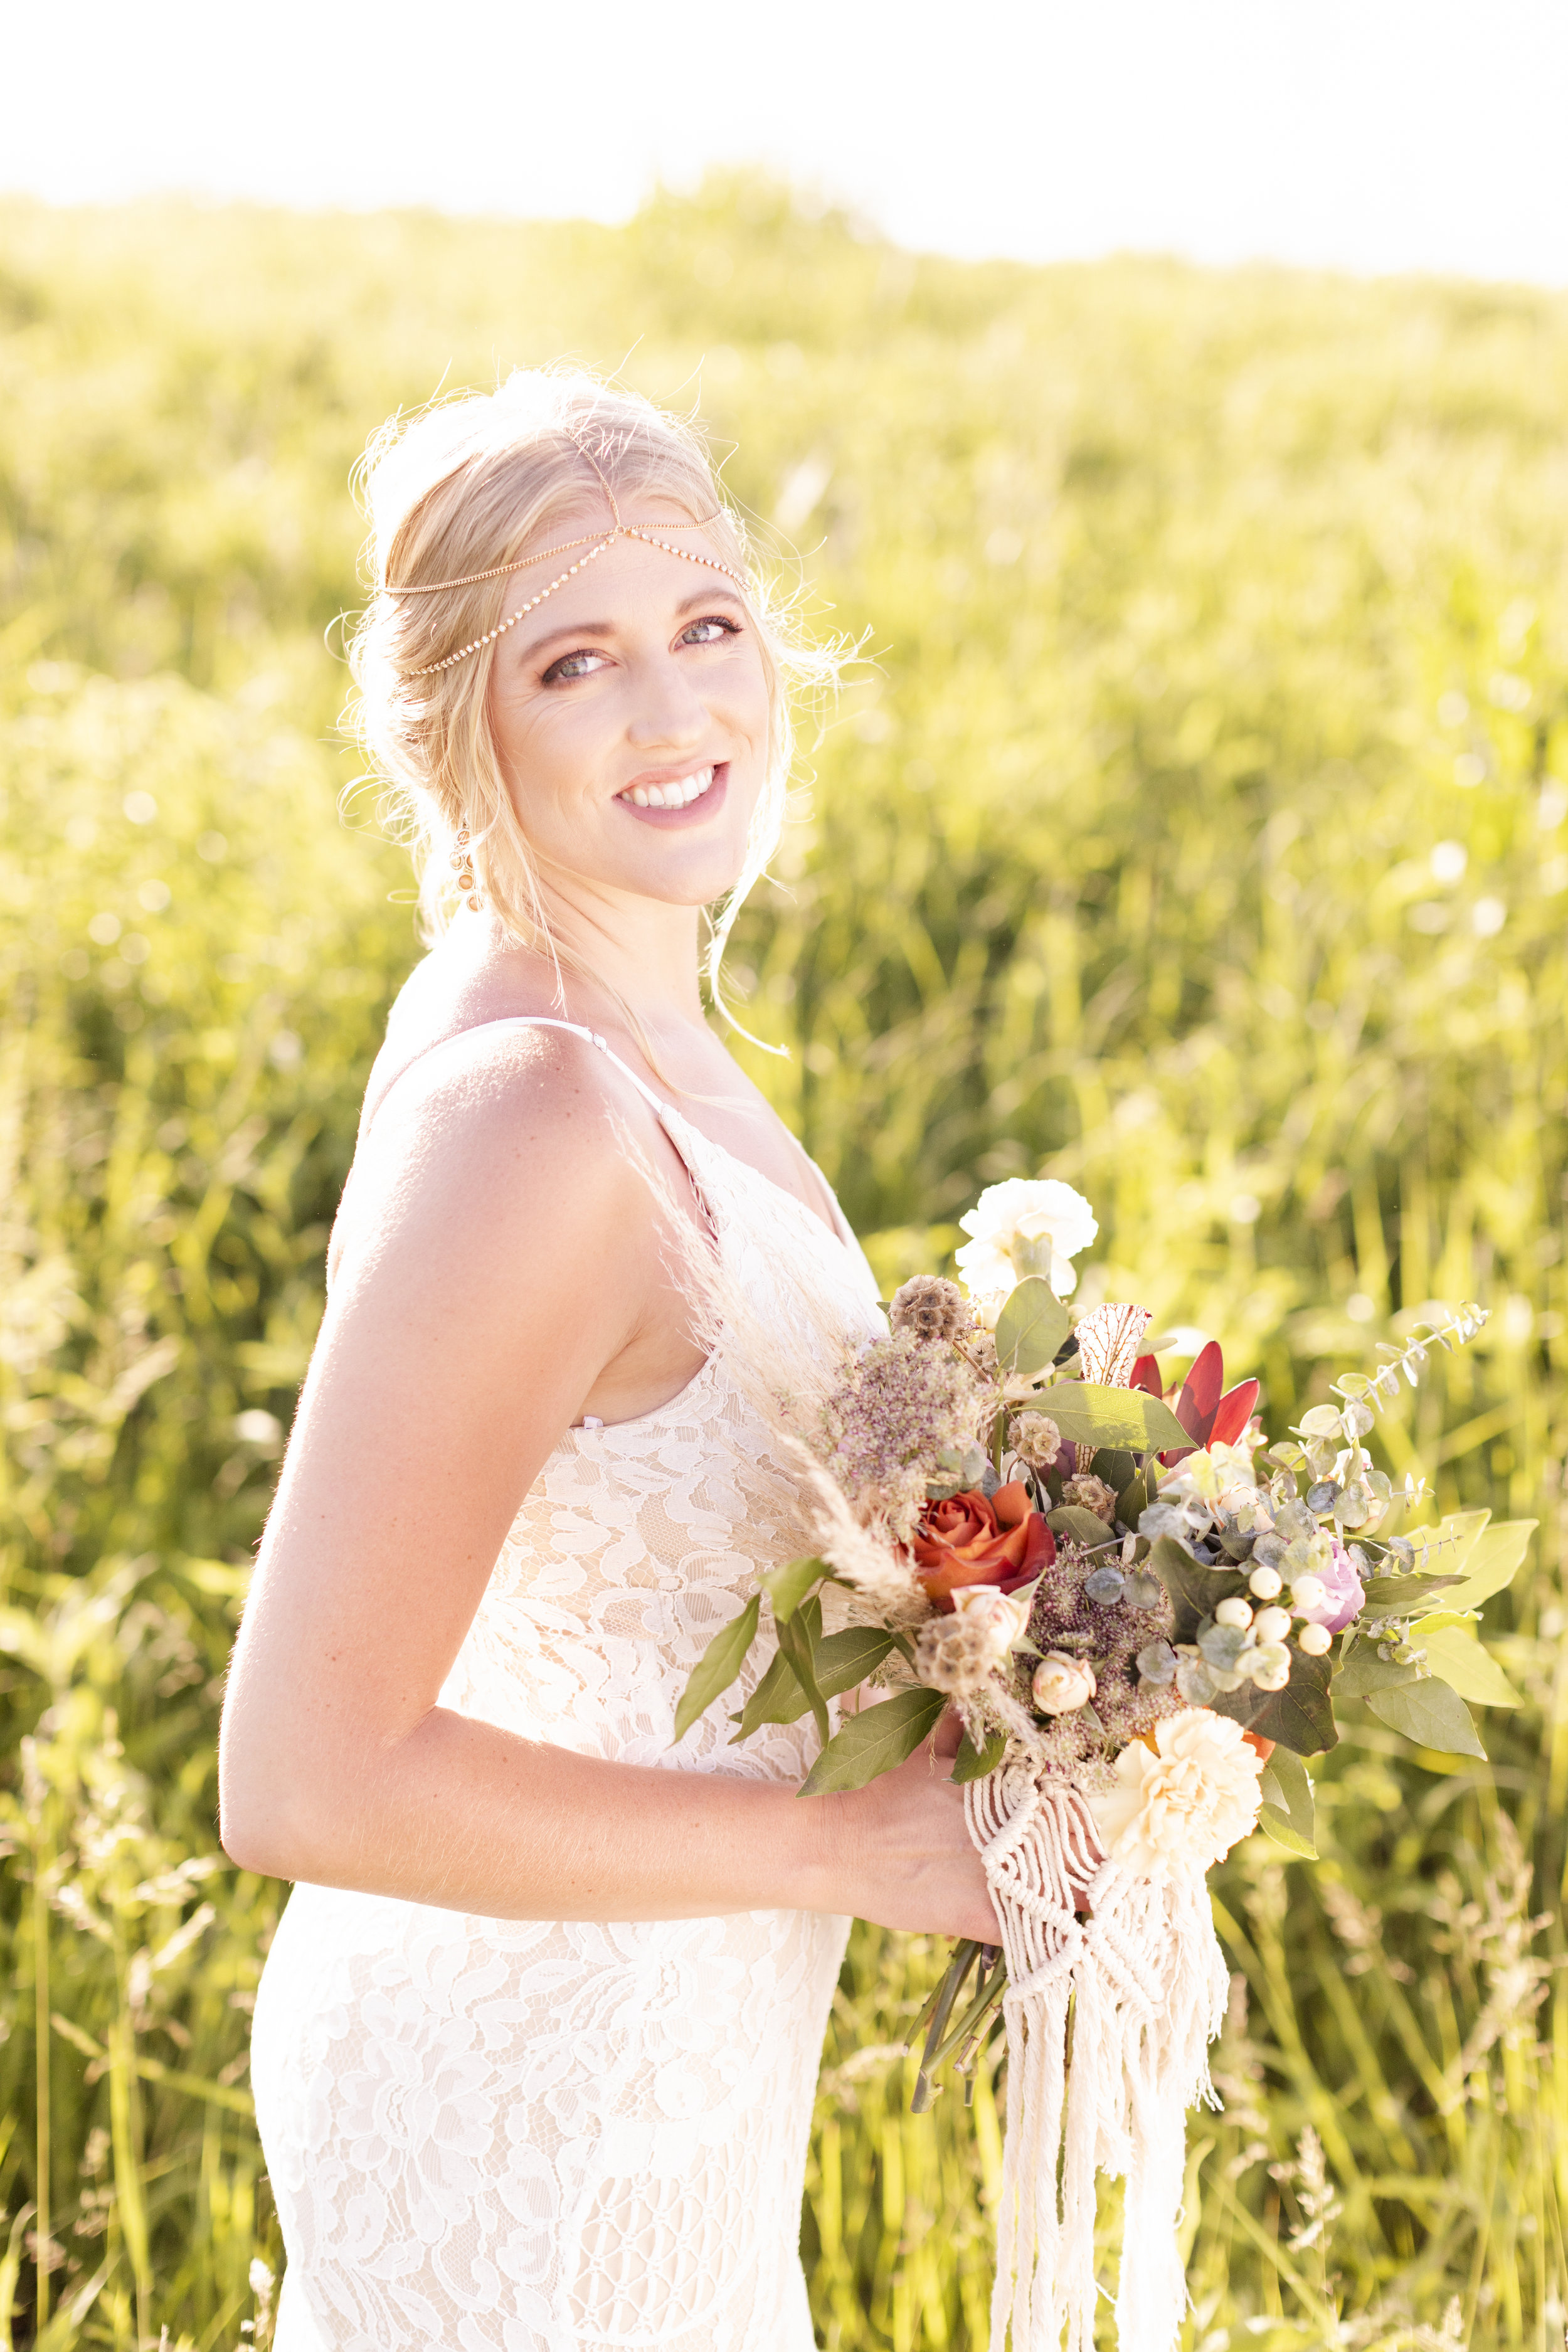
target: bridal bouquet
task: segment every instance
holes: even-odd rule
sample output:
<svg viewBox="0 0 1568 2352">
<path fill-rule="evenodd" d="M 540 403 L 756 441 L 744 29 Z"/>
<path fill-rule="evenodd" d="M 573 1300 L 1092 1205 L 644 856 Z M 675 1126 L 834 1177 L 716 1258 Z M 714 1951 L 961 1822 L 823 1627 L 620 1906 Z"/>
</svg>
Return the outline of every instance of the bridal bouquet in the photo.
<svg viewBox="0 0 1568 2352">
<path fill-rule="evenodd" d="M 913 1754 L 952 1708 L 963 1727 L 953 1767 L 1001 1925 L 1000 1948 L 963 1943 L 916 2031 L 926 2034 L 915 2104 L 927 2105 L 950 2063 L 970 2089 L 983 2043 L 1000 2021 L 1008 2035 L 1006 2134 L 992 2352 L 1093 2352 L 1095 2173 L 1126 2176 L 1118 2326 L 1123 2352 L 1171 2352 L 1185 2302 L 1177 2241 L 1187 2106 L 1211 2094 L 1205 2053 L 1223 2019 L 1229 1980 L 1213 1928 L 1204 1874 L 1258 1826 L 1296 1854 L 1314 1854 L 1310 1758 L 1336 1744 L 1335 1704 L 1356 1697 L 1421 1749 L 1483 1754 L 1467 1701 L 1507 1706 L 1515 1696 L 1474 1631 L 1479 1603 L 1507 1584 L 1522 1559 L 1530 1526 L 1489 1528 L 1483 1512 L 1382 1538 L 1378 1529 L 1420 1500 L 1411 1479 L 1398 1496 L 1363 1447 L 1378 1408 L 1418 1379 L 1432 1348 L 1462 1345 L 1485 1319 L 1473 1306 L 1425 1328 L 1371 1376 L 1351 1375 L 1272 1444 L 1258 1423 L 1257 1381 L 1225 1387 L 1220 1349 L 1209 1343 L 1174 1387 L 1144 1345 L 1151 1316 L 1131 1304 L 1071 1316 L 1074 1260 L 1098 1231 L 1089 1205 L 1065 1183 L 1013 1181 L 983 1192 L 956 1257 L 964 1285 L 916 1276 L 891 1301 L 887 1334 L 843 1359 L 832 1385 L 780 1408 L 814 1506 L 818 1552 L 774 1570 L 694 1670 L 677 1717 L 678 1737 L 740 1676 L 768 1608 L 776 1647 L 733 1717 L 735 1738 L 814 1714 L 824 1743 L 801 1795 L 856 1789 Z M 861 1704 L 833 1730 L 826 1702 L 854 1689 Z"/>
</svg>

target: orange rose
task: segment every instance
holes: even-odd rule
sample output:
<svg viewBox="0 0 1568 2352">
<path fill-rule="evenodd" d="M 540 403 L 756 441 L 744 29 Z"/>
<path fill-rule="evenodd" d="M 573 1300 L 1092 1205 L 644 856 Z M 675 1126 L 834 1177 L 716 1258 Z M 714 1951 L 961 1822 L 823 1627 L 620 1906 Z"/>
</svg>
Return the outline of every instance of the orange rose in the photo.
<svg viewBox="0 0 1568 2352">
<path fill-rule="evenodd" d="M 1055 1540 L 1041 1514 L 1030 1507 L 1027 1489 L 1020 1480 L 1001 1486 L 989 1497 L 974 1489 L 927 1506 L 910 1547 L 920 1580 L 929 1596 L 947 1611 L 952 1610 L 952 1594 L 960 1588 L 994 1584 L 1007 1591 L 1031 1580 L 1056 1559 Z"/>
</svg>

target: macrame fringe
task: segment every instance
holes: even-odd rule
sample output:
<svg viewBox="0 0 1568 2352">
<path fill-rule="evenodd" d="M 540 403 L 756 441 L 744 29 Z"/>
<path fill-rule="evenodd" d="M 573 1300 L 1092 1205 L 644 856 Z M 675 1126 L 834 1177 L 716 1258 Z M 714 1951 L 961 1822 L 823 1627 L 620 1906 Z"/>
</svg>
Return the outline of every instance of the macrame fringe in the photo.
<svg viewBox="0 0 1568 2352">
<path fill-rule="evenodd" d="M 1206 2055 L 1227 2009 L 1228 1974 L 1214 1930 L 1205 1881 L 1192 1874 L 1161 1885 L 1133 1876 L 1102 1854 L 1087 1800 L 1075 1788 L 1008 1763 L 965 1787 L 966 1814 L 1000 1920 L 1009 1986 L 1003 2001 L 1008 2050 L 1005 2147 L 990 2352 L 1005 2352 L 1010 2323 L 1013 2352 L 1058 2352 L 1066 2326 L 1066 2352 L 1094 2352 L 1096 2171 L 1125 2177 L 1121 2262 L 1116 2311 L 1120 2352 L 1173 2352 L 1187 2301 L 1179 2242 L 1187 2107 L 1200 2101 L 1215 2105 Z"/>
</svg>

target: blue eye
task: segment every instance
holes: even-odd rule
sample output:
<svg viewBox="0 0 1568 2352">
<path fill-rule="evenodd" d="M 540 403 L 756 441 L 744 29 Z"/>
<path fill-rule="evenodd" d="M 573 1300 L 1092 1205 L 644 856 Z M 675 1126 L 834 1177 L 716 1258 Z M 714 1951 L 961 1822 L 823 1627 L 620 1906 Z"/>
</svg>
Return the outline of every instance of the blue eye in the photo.
<svg viewBox="0 0 1568 2352">
<path fill-rule="evenodd" d="M 602 663 L 606 657 L 592 649 L 584 648 L 560 658 L 542 674 L 545 684 L 593 675 L 593 670 L 586 665 Z"/>
<path fill-rule="evenodd" d="M 682 643 L 710 644 L 719 642 L 725 636 L 738 635 L 740 631 L 740 624 L 720 615 L 709 615 L 695 622 L 682 634 Z"/>
</svg>

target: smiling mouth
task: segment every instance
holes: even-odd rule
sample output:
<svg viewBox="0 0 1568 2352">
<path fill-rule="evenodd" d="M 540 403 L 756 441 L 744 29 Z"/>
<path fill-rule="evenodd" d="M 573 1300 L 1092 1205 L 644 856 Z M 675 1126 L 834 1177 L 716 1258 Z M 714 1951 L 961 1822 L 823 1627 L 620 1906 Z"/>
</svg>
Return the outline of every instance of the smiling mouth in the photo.
<svg viewBox="0 0 1568 2352">
<path fill-rule="evenodd" d="M 626 788 L 616 797 L 623 803 L 639 810 L 675 812 L 685 810 L 711 794 L 716 780 L 721 783 L 727 776 L 727 761 L 696 769 L 686 775 L 661 783 L 637 784 Z"/>
</svg>

